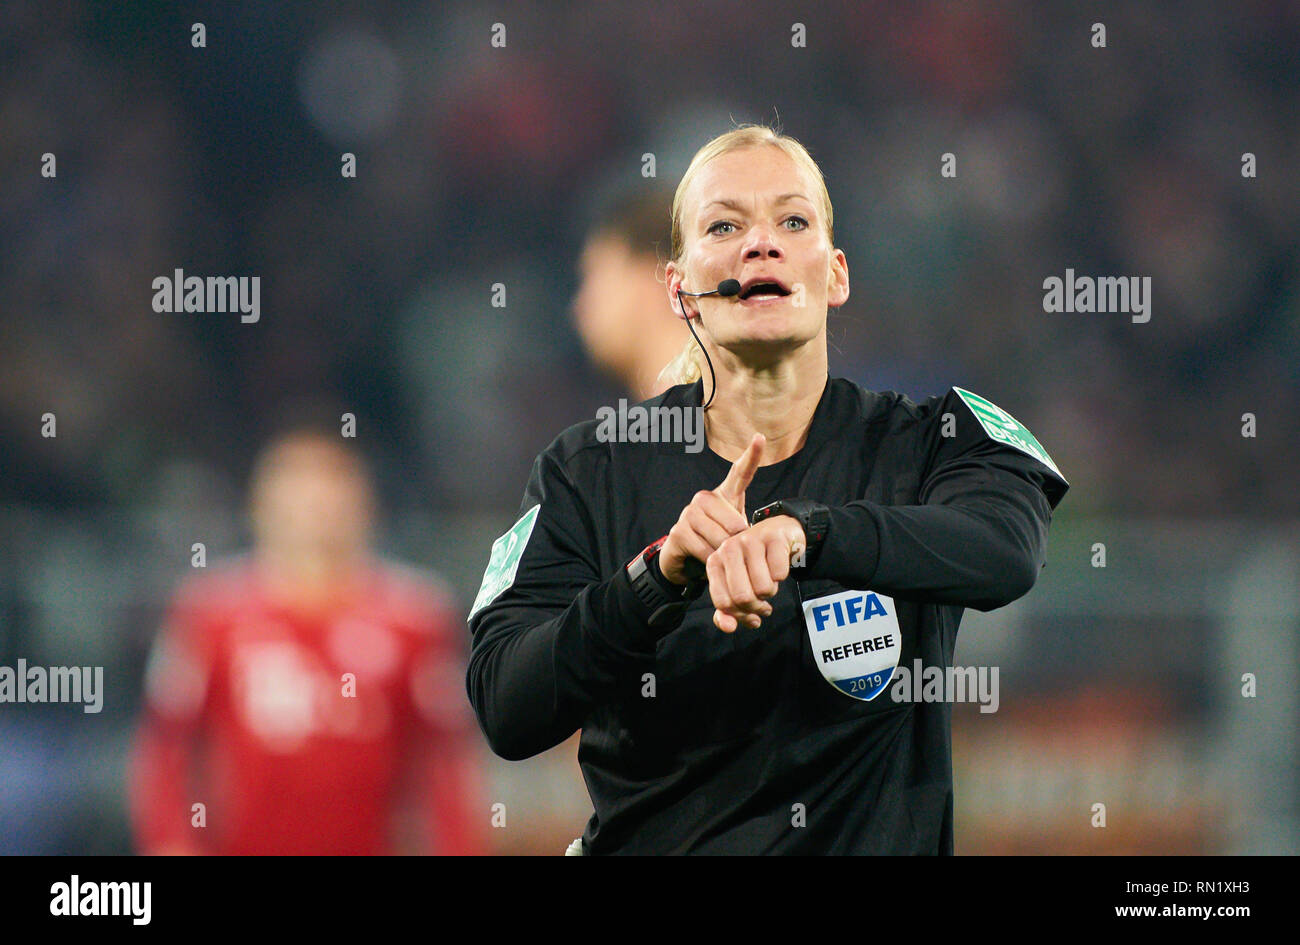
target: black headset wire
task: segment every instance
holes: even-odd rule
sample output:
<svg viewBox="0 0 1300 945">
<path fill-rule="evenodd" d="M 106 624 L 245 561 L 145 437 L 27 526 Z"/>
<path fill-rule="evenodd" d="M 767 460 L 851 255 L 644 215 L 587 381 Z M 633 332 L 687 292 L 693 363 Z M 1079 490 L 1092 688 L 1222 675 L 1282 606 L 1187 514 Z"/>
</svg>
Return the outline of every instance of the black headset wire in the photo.
<svg viewBox="0 0 1300 945">
<path fill-rule="evenodd" d="M 709 354 L 696 333 L 690 316 L 686 314 L 682 297 L 682 291 L 679 287 L 677 291 L 677 298 L 680 309 L 690 331 L 700 349 L 704 354 L 711 374 L 711 388 L 708 401 L 703 404 L 703 409 L 707 409 L 711 403 L 716 393 L 716 375 Z"/>
</svg>

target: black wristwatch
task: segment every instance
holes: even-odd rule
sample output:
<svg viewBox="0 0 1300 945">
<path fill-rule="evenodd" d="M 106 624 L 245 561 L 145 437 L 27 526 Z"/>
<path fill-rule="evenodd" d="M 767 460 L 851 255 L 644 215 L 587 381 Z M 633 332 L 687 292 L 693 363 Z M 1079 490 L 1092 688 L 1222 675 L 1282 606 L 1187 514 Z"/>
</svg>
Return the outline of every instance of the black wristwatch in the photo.
<svg viewBox="0 0 1300 945">
<path fill-rule="evenodd" d="M 659 566 L 658 554 L 668 536 L 664 536 L 648 546 L 627 564 L 626 569 L 632 587 L 638 598 L 653 610 L 647 623 L 651 628 L 658 628 L 674 624 L 679 621 L 686 608 L 702 593 L 708 582 L 699 576 L 702 569 L 687 569 L 691 579 L 685 587 L 674 584 L 664 576 Z"/>
<path fill-rule="evenodd" d="M 796 519 L 803 529 L 807 542 L 802 569 L 810 566 L 815 560 L 829 530 L 830 519 L 828 506 L 803 498 L 790 498 L 776 501 L 755 511 L 751 518 L 751 525 L 777 515 L 786 515 Z"/>
</svg>

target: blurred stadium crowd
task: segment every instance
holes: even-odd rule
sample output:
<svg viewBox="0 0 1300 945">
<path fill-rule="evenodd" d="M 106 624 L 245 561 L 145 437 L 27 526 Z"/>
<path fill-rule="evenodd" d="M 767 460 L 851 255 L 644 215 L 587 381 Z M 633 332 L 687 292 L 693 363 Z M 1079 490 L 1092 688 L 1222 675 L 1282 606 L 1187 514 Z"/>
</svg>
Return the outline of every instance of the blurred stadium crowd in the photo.
<svg viewBox="0 0 1300 945">
<path fill-rule="evenodd" d="M 480 5 L 393 1 L 321 7 L 259 1 L 211 6 L 12 2 L 0 7 L 0 559 L 0 660 L 105 665 L 110 695 L 100 716 L 0 711 L 0 852 L 121 852 L 129 849 L 121 760 L 139 705 L 146 650 L 197 540 L 216 558 L 245 547 L 244 493 L 249 465 L 279 404 L 322 393 L 348 404 L 380 485 L 385 550 L 443 575 L 465 606 L 472 599 L 492 540 L 513 518 L 532 459 L 561 430 L 625 394 L 586 359 L 570 316 L 584 232 L 604 200 L 646 185 L 644 155 L 654 155 L 656 183 L 674 182 L 697 146 L 735 121 L 775 121 L 808 146 L 825 171 L 853 283 L 849 304 L 831 316 L 832 373 L 920 399 L 957 384 L 991 397 L 1036 432 L 1073 484 L 1066 516 L 1273 523 L 1300 515 L 1294 471 L 1300 404 L 1300 135 L 1300 10 L 1290 2 L 1123 6 L 1102 12 L 1036 4 L 727 3 Z M 262 319 L 248 326 L 235 314 L 155 313 L 152 279 L 175 271 L 261 277 Z M 1065 273 L 1151 276 L 1152 316 L 1044 313 L 1043 280 Z M 1090 45 L 1092 22 L 1106 23 L 1107 48 Z M 1258 177 L 1242 178 L 1242 153 L 1257 155 Z M 191 23 L 206 24 L 206 49 L 191 46 Z M 957 178 L 939 176 L 943 153 L 956 155 Z M 807 48 L 791 46 L 792 23 L 806 24 Z M 39 174 L 44 153 L 57 155 L 57 178 Z M 1245 412 L 1257 415 L 1258 437 L 1240 435 Z M 344 152 L 356 154 L 356 178 L 339 173 Z M 41 437 L 43 414 L 57 417 L 57 437 Z M 491 46 L 493 22 L 505 24 L 506 47 Z"/>
</svg>

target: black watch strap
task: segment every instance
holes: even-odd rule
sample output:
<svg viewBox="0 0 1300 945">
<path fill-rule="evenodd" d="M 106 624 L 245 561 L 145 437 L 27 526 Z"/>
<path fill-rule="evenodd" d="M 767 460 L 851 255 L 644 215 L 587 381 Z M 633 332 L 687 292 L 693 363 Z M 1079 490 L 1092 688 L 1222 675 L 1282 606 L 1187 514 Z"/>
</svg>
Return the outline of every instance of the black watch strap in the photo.
<svg viewBox="0 0 1300 945">
<path fill-rule="evenodd" d="M 658 555 L 667 535 L 648 546 L 631 560 L 626 567 L 627 574 L 635 595 L 652 611 L 647 622 L 649 626 L 656 628 L 672 625 L 679 622 L 686 609 L 702 592 L 707 582 L 695 577 L 685 586 L 674 585 L 663 574 L 659 566 Z"/>
<path fill-rule="evenodd" d="M 778 515 L 785 515 L 795 518 L 803 528 L 808 544 L 805 554 L 804 568 L 811 565 L 825 540 L 830 525 L 830 512 L 827 506 L 806 498 L 790 498 L 776 501 L 755 511 L 751 518 L 751 524 L 755 524 L 768 518 Z"/>
</svg>

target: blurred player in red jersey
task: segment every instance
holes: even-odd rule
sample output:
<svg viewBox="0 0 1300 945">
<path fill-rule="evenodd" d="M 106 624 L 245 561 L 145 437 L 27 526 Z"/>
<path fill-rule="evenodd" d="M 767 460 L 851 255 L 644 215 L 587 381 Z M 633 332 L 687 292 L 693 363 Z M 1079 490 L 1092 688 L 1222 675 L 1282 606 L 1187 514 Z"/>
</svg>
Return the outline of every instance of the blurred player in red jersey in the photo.
<svg viewBox="0 0 1300 945">
<path fill-rule="evenodd" d="M 256 462 L 250 491 L 255 547 L 251 555 L 190 580 L 176 594 L 149 661 L 145 709 L 132 766 L 131 801 L 137 849 L 144 853 L 272 854 L 485 853 L 477 764 L 477 735 L 463 689 L 462 619 L 447 595 L 415 572 L 379 559 L 371 549 L 373 491 L 365 465 L 337 433 L 305 427 L 273 439 Z"/>
</svg>

